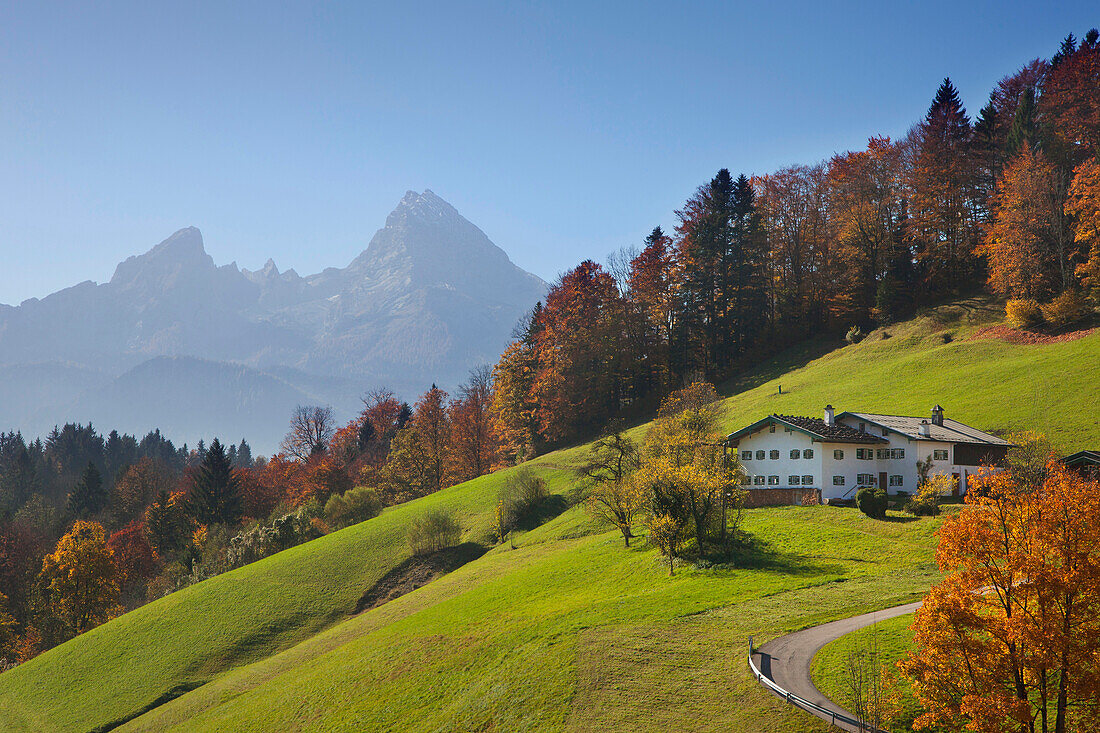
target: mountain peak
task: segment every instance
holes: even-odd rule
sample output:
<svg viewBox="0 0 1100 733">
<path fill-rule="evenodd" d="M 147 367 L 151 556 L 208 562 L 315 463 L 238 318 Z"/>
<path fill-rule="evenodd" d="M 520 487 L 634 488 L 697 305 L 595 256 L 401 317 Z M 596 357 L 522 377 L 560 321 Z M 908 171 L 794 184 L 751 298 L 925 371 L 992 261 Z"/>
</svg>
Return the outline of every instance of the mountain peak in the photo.
<svg viewBox="0 0 1100 733">
<path fill-rule="evenodd" d="M 130 285 L 140 280 L 161 279 L 191 270 L 211 270 L 215 269 L 212 257 L 206 253 L 201 232 L 196 227 L 187 227 L 179 230 L 144 254 L 130 257 L 118 265 L 111 279 L 112 284 L 122 286 Z"/>
</svg>

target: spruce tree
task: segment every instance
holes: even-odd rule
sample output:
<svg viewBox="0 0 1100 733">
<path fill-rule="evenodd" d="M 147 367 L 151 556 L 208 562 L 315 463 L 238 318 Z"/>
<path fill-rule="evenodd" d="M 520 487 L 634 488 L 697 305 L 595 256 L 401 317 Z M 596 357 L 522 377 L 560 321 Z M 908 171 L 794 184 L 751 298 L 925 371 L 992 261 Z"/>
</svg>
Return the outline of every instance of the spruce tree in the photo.
<svg viewBox="0 0 1100 733">
<path fill-rule="evenodd" d="M 68 496 L 67 507 L 70 513 L 77 518 L 84 519 L 91 517 L 99 513 L 105 507 L 107 500 L 107 492 L 103 484 L 102 477 L 99 471 L 93 463 L 89 462 L 82 475 Z"/>
<path fill-rule="evenodd" d="M 242 515 L 242 503 L 236 473 L 228 458 L 224 446 L 216 438 L 208 448 L 198 469 L 190 499 L 191 512 L 197 521 L 203 524 L 223 524 L 232 526 L 238 524 Z"/>
<path fill-rule="evenodd" d="M 1038 141 L 1036 126 L 1036 103 L 1035 90 L 1029 86 L 1020 95 L 1013 120 L 1006 139 L 1006 159 L 1016 155 L 1025 143 L 1034 150 L 1038 145 Z"/>
<path fill-rule="evenodd" d="M 236 452 L 237 458 L 236 468 L 252 468 L 254 465 L 254 461 L 249 444 L 242 438 Z"/>
</svg>

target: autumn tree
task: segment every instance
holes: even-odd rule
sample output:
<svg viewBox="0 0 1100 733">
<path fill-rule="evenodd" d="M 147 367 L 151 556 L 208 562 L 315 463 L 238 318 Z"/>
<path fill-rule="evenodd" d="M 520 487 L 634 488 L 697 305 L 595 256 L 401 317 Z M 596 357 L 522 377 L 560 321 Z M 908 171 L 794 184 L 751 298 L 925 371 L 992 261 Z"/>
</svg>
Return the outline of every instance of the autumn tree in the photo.
<svg viewBox="0 0 1100 733">
<path fill-rule="evenodd" d="M 109 536 L 107 543 L 113 554 L 114 561 L 119 571 L 119 580 L 122 597 L 126 598 L 128 604 L 143 599 L 146 582 L 155 575 L 158 567 L 157 556 L 147 538 L 144 523 L 135 520 Z"/>
<path fill-rule="evenodd" d="M 481 366 L 472 370 L 466 382 L 460 385 L 458 397 L 448 406 L 452 427 L 454 473 L 457 480 L 464 481 L 486 474 L 499 462 L 500 441 L 493 413 L 493 396 L 492 373 L 489 367 Z"/>
<path fill-rule="evenodd" d="M 593 426 L 603 425 L 618 409 L 622 395 L 621 301 L 614 281 L 598 263 L 587 260 L 565 274 L 550 290 L 534 325 L 534 345 L 537 364 L 531 391 L 535 406 L 538 431 L 547 441 L 558 442 L 577 437 Z"/>
<path fill-rule="evenodd" d="M 1100 87 L 1100 46 L 1093 44 L 1076 45 L 1071 34 L 1052 62 L 1042 86 L 1042 95 L 1039 106 L 1054 134 L 1065 149 L 1072 165 L 1079 163 L 1087 156 L 1100 157 L 1100 99 L 1095 91 Z"/>
<path fill-rule="evenodd" d="M 191 544 L 191 537 L 194 526 L 187 509 L 186 493 L 181 491 L 172 493 L 161 492 L 143 515 L 146 538 L 159 557 L 166 562 L 182 559 Z"/>
<path fill-rule="evenodd" d="M 644 506 L 644 490 L 632 479 L 641 462 L 637 444 L 619 429 L 614 429 L 594 442 L 590 448 L 588 459 L 576 472 L 588 491 L 585 505 L 590 514 L 600 520 L 616 527 L 622 534 L 627 548 L 633 536 L 632 529 L 635 519 Z"/>
<path fill-rule="evenodd" d="M 303 461 L 324 453 L 328 448 L 337 425 L 331 407 L 309 406 L 298 405 L 292 417 L 291 427 L 282 444 L 283 452 Z"/>
<path fill-rule="evenodd" d="M 66 535 L 60 539 L 53 553 L 46 556 L 43 562 L 41 579 L 48 595 L 50 606 L 75 634 L 79 634 L 107 620 L 121 611 L 119 605 L 121 576 L 114 560 L 113 550 L 108 545 L 103 527 L 96 522 L 77 521 Z"/>
<path fill-rule="evenodd" d="M 820 164 L 813 166 L 791 166 L 761 178 L 758 183 L 760 208 L 769 249 L 769 273 L 775 320 L 789 333 L 800 337 L 826 324 L 828 300 L 836 273 L 833 266 L 833 223 L 829 207 L 829 189 L 825 166 Z"/>
<path fill-rule="evenodd" d="M 68 496 L 67 507 L 71 515 L 81 518 L 86 518 L 94 516 L 100 513 L 106 505 L 108 497 L 100 472 L 93 462 L 89 462 L 80 478 Z"/>
<path fill-rule="evenodd" d="M 164 464 L 159 460 L 144 456 L 128 469 L 117 481 L 112 491 L 112 512 L 118 518 L 125 521 L 137 516 L 162 492 L 172 490 L 172 478 Z"/>
<path fill-rule="evenodd" d="M 233 526 L 240 522 L 242 514 L 242 505 L 236 469 L 230 464 L 223 445 L 216 437 L 211 444 L 194 478 L 194 485 L 190 494 L 190 504 L 192 515 L 201 524 L 222 524 Z"/>
<path fill-rule="evenodd" d="M 1076 275 L 1081 278 L 1082 284 L 1095 302 L 1100 303 L 1100 163 L 1090 158 L 1076 168 L 1065 205 L 1065 213 L 1073 218 L 1074 222 L 1075 241 L 1084 254 L 1083 262 L 1076 267 Z"/>
<path fill-rule="evenodd" d="M 674 518 L 670 502 L 679 501 L 687 513 L 699 553 L 705 553 L 708 539 L 725 540 L 727 513 L 731 508 L 738 513 L 744 499 L 744 491 L 738 488 L 739 472 L 735 459 L 730 460 L 720 444 L 721 437 L 717 430 L 717 404 L 712 398 L 714 391 L 710 385 L 697 383 L 667 397 L 647 434 L 641 453 L 642 457 L 638 475 L 648 489 L 652 517 L 654 511 L 663 512 Z"/>
<path fill-rule="evenodd" d="M 988 286 L 993 292 L 1015 298 L 1044 298 L 1069 286 L 1071 270 L 1057 227 L 1061 207 L 1057 195 L 1057 172 L 1041 152 L 1035 152 L 1025 140 L 1018 154 L 1006 167 L 996 195 L 995 215 L 980 252 L 987 257 L 989 265 Z"/>
<path fill-rule="evenodd" d="M 452 447 L 452 424 L 446 408 L 447 393 L 434 385 L 417 402 L 412 415 L 405 427 L 398 431 L 388 459 L 382 472 L 384 487 L 394 500 L 403 501 L 433 493 L 454 483 L 450 458 Z"/>
<path fill-rule="evenodd" d="M 948 518 L 941 529 L 937 560 L 946 577 L 927 596 L 914 621 L 916 651 L 903 663 L 926 710 L 917 720 L 918 727 L 937 725 L 949 730 L 1063 732 L 1094 728 L 1100 720 L 1100 617 L 1095 611 L 1100 605 L 1100 484 L 1086 480 L 1051 461 L 1040 484 L 1035 483 L 1035 473 L 997 472 L 974 479 L 965 510 Z"/>
<path fill-rule="evenodd" d="M 514 463 L 531 458 L 536 453 L 537 425 L 537 406 L 533 394 L 534 379 L 537 368 L 537 356 L 533 343 L 526 340 L 518 340 L 507 346 L 494 368 L 492 376 L 494 387 L 492 410 L 494 420 L 499 432 L 502 455 Z"/>
</svg>

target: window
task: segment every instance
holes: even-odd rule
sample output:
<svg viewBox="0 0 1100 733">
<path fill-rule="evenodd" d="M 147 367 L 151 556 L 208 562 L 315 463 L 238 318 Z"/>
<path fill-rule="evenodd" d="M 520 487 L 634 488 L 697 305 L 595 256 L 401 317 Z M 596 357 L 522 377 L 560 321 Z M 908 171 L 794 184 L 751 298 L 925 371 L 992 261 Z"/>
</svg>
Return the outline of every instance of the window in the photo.
<svg viewBox="0 0 1100 733">
<path fill-rule="evenodd" d="M 890 475 L 889 480 L 889 486 L 894 487 L 899 487 L 903 486 L 903 475 Z"/>
<path fill-rule="evenodd" d="M 811 475 L 802 475 L 802 485 L 809 486 L 813 485 L 814 481 L 814 477 Z"/>
<path fill-rule="evenodd" d="M 750 486 L 752 483 L 752 476 L 746 475 L 742 478 L 741 485 L 746 486 Z"/>
<path fill-rule="evenodd" d="M 790 452 L 790 458 L 793 459 L 799 459 L 800 457 L 800 450 L 798 449 L 792 449 Z"/>
<path fill-rule="evenodd" d="M 773 424 L 774 425 L 770 425 L 769 432 L 770 433 L 774 433 L 775 431 L 775 425 Z"/>
<path fill-rule="evenodd" d="M 836 449 L 833 454 L 835 460 L 843 460 L 844 456 L 844 451 L 840 449 Z M 842 476 L 838 478 L 843 478 Z"/>
<path fill-rule="evenodd" d="M 882 437 L 883 436 L 888 436 L 889 432 L 888 428 L 884 427 L 881 430 Z"/>
<path fill-rule="evenodd" d="M 764 485 L 765 481 L 765 476 L 761 475 L 753 476 L 753 485 Z"/>
<path fill-rule="evenodd" d="M 768 485 L 779 485 L 780 481 L 780 477 L 777 475 L 768 475 Z"/>
<path fill-rule="evenodd" d="M 856 458 L 859 460 L 872 460 L 874 457 L 874 449 L 868 448 L 867 449 L 861 448 L 856 449 Z"/>
<path fill-rule="evenodd" d="M 775 460 L 779 459 L 780 455 L 780 450 L 771 450 L 769 453 L 769 457 L 771 460 Z"/>
<path fill-rule="evenodd" d="M 811 459 L 814 457 L 814 453 L 813 449 L 806 449 L 801 452 L 804 459 Z"/>
<path fill-rule="evenodd" d="M 862 434 L 862 432 L 866 432 L 866 423 L 860 421 L 859 426 L 859 430 Z"/>
<path fill-rule="evenodd" d="M 945 449 L 937 449 L 933 451 L 933 456 L 934 460 L 945 461 L 949 460 L 949 451 Z"/>
<path fill-rule="evenodd" d="M 861 485 L 872 486 L 876 484 L 876 482 L 874 474 L 865 473 L 857 474 L 857 484 Z"/>
<path fill-rule="evenodd" d="M 893 449 L 892 456 L 893 459 L 905 459 L 905 448 L 897 448 Z"/>
<path fill-rule="evenodd" d="M 877 449 L 876 456 L 878 459 L 882 459 L 888 457 L 889 449 Z"/>
<path fill-rule="evenodd" d="M 801 477 L 798 475 L 789 475 L 788 478 L 788 484 L 791 486 L 795 486 L 800 485 L 801 481 Z"/>
<path fill-rule="evenodd" d="M 752 451 L 745 450 L 741 452 L 741 460 L 744 461 L 752 460 Z"/>
<path fill-rule="evenodd" d="M 833 486 L 845 486 L 845 476 L 841 475 L 834 475 L 832 479 Z"/>
<path fill-rule="evenodd" d="M 757 450 L 756 453 L 756 460 L 764 460 L 765 458 L 765 451 L 761 450 Z"/>
</svg>

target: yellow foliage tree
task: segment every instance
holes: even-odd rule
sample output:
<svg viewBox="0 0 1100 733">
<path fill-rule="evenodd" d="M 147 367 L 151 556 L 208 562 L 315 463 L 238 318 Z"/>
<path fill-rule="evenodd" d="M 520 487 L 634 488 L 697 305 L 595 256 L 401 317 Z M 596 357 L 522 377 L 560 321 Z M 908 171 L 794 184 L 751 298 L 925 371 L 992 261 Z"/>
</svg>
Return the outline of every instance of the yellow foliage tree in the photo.
<svg viewBox="0 0 1100 733">
<path fill-rule="evenodd" d="M 48 591 L 50 605 L 60 618 L 68 624 L 76 634 L 82 633 L 122 612 L 119 602 L 121 576 L 113 558 L 113 551 L 107 543 L 104 529 L 98 522 L 76 521 L 69 532 L 59 540 L 54 552 L 44 557 L 41 578 Z"/>
</svg>

